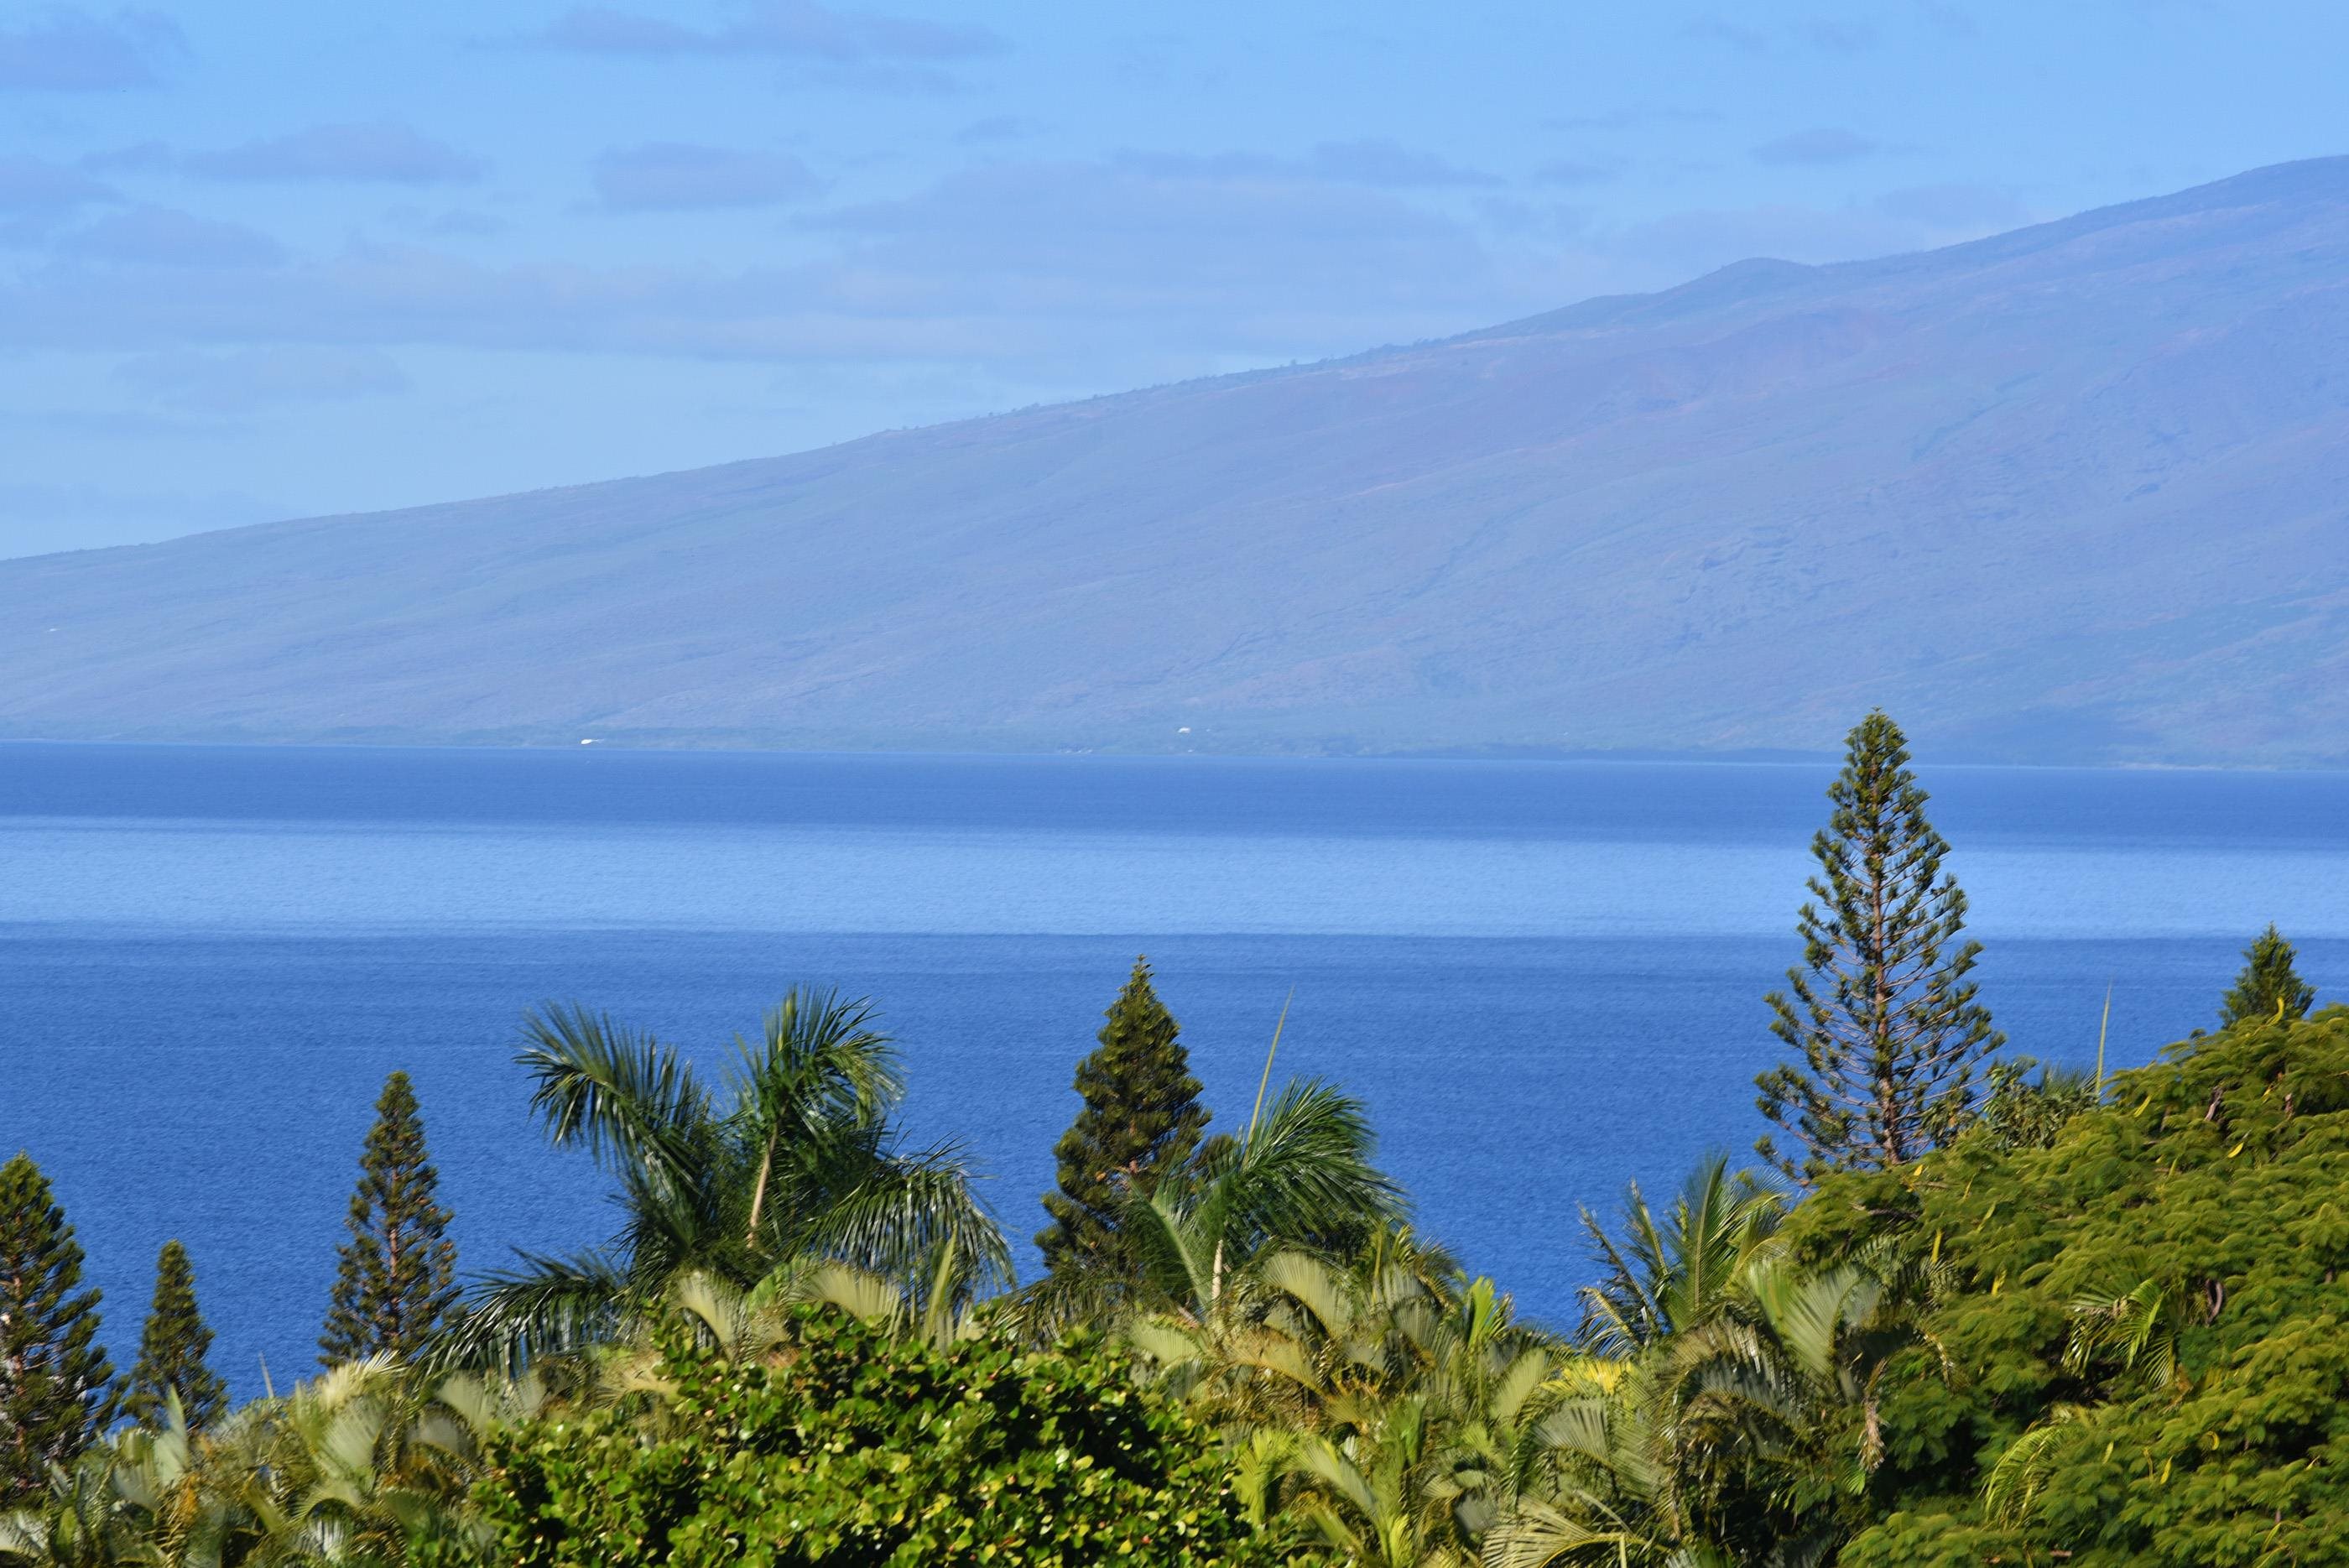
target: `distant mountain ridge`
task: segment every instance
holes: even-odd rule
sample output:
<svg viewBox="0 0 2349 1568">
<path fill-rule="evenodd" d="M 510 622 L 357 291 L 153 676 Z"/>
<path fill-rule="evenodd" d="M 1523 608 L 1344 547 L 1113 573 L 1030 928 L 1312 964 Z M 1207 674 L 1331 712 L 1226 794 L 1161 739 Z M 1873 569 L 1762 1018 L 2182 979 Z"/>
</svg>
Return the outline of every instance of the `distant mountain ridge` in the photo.
<svg viewBox="0 0 2349 1568">
<path fill-rule="evenodd" d="M 1749 261 L 1661 294 L 1599 299 L 1448 340 L 885 435 L 788 457 L 383 514 L 264 524 L 148 545 L 0 562 L 0 736 L 963 748 L 1344 752 L 1826 750 L 1869 704 L 1887 705 L 1932 755 L 2058 763 L 2349 764 L 2349 158 L 2294 163 L 1935 252 L 1820 267 Z"/>
</svg>

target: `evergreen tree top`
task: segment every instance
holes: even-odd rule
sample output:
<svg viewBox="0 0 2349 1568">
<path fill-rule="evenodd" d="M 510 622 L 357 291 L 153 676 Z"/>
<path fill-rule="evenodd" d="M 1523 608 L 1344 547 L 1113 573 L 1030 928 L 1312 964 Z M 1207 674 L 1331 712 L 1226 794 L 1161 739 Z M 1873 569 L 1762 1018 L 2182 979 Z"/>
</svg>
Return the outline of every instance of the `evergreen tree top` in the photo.
<svg viewBox="0 0 2349 1568">
<path fill-rule="evenodd" d="M 183 1245 L 176 1239 L 165 1242 L 159 1255 L 154 1298 L 141 1336 L 140 1355 L 131 1376 L 125 1412 L 144 1426 L 160 1425 L 171 1396 L 177 1396 L 188 1430 L 202 1431 L 226 1409 L 226 1386 L 205 1361 L 214 1336 L 198 1309 L 192 1264 Z"/>
<path fill-rule="evenodd" d="M 1940 867 L 1950 846 L 1924 815 L 1928 796 L 1910 769 L 1905 735 L 1881 710 L 1872 711 L 1848 732 L 1845 765 L 1826 792 L 1834 810 L 1812 846 L 1819 867 L 1798 917 L 1804 964 L 1788 971 L 1788 992 L 1770 994 L 1774 1033 L 1799 1056 L 1758 1077 L 1758 1109 L 1803 1147 L 1785 1153 L 1765 1136 L 1756 1149 L 1789 1176 L 1805 1180 L 1829 1168 L 1897 1166 L 1920 1154 L 1971 1110 L 1974 1066 L 2003 1043 L 1969 976 L 1982 948 L 1961 939 L 1968 907 L 1963 893 Z"/>
<path fill-rule="evenodd" d="M 0 1510 L 43 1488 L 52 1467 L 68 1466 L 110 1423 L 114 1414 L 113 1371 L 98 1340 L 100 1291 L 80 1289 L 84 1255 L 47 1179 L 27 1155 L 20 1152 L 0 1168 Z"/>
<path fill-rule="evenodd" d="M 1210 1116 L 1197 1100 L 1202 1086 L 1192 1075 L 1175 1021 L 1156 994 L 1147 957 L 1142 956 L 1104 1018 L 1095 1050 L 1079 1064 L 1072 1085 L 1084 1102 L 1070 1129 L 1057 1144 L 1058 1189 L 1042 1199 L 1054 1222 L 1036 1239 L 1050 1269 L 1105 1266 L 1102 1261 L 1121 1255 L 1117 1211 L 1126 1191 L 1147 1196 L 1162 1175 L 1189 1160 Z"/>
<path fill-rule="evenodd" d="M 388 1077 L 366 1142 L 347 1220 L 350 1236 L 339 1251 L 337 1275 L 320 1345 L 322 1364 L 329 1366 L 378 1354 L 407 1357 L 421 1352 L 456 1303 L 455 1252 L 445 1233 L 452 1217 L 436 1201 L 438 1177 L 429 1157 L 417 1099 L 406 1073 L 394 1071 Z"/>
<path fill-rule="evenodd" d="M 2244 950 L 2245 965 L 2223 999 L 2220 1011 L 2221 1029 L 2246 1022 L 2267 1023 L 2292 1022 L 2306 1017 L 2313 1004 L 2316 989 L 2301 979 L 2295 969 L 2296 950 L 2271 922 Z"/>
</svg>

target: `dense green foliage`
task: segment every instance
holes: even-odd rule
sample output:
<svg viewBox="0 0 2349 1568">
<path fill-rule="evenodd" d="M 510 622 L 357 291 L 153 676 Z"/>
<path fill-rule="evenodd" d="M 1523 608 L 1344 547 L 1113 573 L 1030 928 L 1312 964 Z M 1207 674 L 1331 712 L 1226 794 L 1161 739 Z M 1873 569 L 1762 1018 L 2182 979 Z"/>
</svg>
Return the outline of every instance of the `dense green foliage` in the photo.
<svg viewBox="0 0 2349 1568">
<path fill-rule="evenodd" d="M 905 1150 L 893 1125 L 903 1077 L 865 1003 L 794 990 L 714 1095 L 678 1051 L 572 1007 L 533 1015 L 523 1056 L 550 1140 L 586 1146 L 616 1178 L 626 1226 L 604 1251 L 494 1277 L 428 1343 L 406 1329 L 447 1306 L 447 1248 L 406 1080 L 387 1087 L 337 1288 L 357 1358 L 295 1391 L 222 1414 L 185 1252 L 166 1247 L 129 1408 L 138 1425 L 109 1434 L 111 1385 L 73 1233 L 27 1158 L 0 1174 L 0 1563 L 552 1568 L 593 1564 L 1325 1563 L 1333 1568 L 1969 1568 L 1986 1563 L 2185 1568 L 2349 1563 L 2349 1006 L 2316 1012 L 2290 944 L 2270 927 L 2225 1001 L 2228 1026 L 2107 1078 L 2006 1056 L 1967 976 L 1975 952 L 1897 729 L 1878 713 L 1857 729 L 1804 920 L 1807 962 L 1774 1011 L 1799 1060 L 1763 1076 L 1764 1106 L 1803 1147 L 1779 1162 L 1793 1186 L 1708 1158 L 1660 1205 L 1632 1187 L 1613 1216 L 1583 1215 L 1596 1270 L 1573 1330 L 1521 1320 L 1506 1294 L 1413 1230 L 1361 1104 L 1325 1083 L 1261 1081 L 1244 1129 L 1212 1140 L 1174 1028 L 1139 964 L 1077 1079 L 1086 1107 L 1061 1145 L 1046 1278 L 1011 1292 L 1007 1251 L 954 1147 Z"/>
<path fill-rule="evenodd" d="M 156 1289 L 123 1403 L 124 1413 L 143 1426 L 161 1425 L 174 1398 L 189 1430 L 200 1431 L 214 1423 L 226 1406 L 226 1386 L 205 1360 L 213 1337 L 198 1307 L 191 1261 L 180 1241 L 166 1241 L 158 1257 Z"/>
<path fill-rule="evenodd" d="M 2245 950 L 2245 966 L 2222 1001 L 2220 1011 L 2221 1028 L 2247 1021 L 2286 1022 L 2305 1018 L 2314 1000 L 2314 988 L 2302 981 L 2295 970 L 2296 950 L 2271 922 Z"/>
<path fill-rule="evenodd" d="M 1156 1189 L 1162 1171 L 1179 1170 L 1195 1152 L 1208 1117 L 1174 1019 L 1156 996 L 1147 961 L 1138 958 L 1130 979 L 1106 1015 L 1096 1050 L 1078 1064 L 1073 1085 L 1084 1105 L 1056 1147 L 1057 1189 L 1041 1199 L 1053 1222 L 1035 1238 L 1047 1271 L 1112 1279 L 1133 1273 L 1135 1264 L 1123 1242 L 1118 1213 L 1128 1194 L 1146 1198 Z"/>
<path fill-rule="evenodd" d="M 50 1467 L 71 1463 L 111 1419 L 115 1397 L 112 1368 L 98 1340 L 100 1292 L 79 1290 L 84 1255 L 47 1179 L 28 1157 L 20 1153 L 0 1167 L 0 1507 L 20 1501 L 44 1486 Z"/>
<path fill-rule="evenodd" d="M 321 1364 L 329 1367 L 378 1355 L 407 1356 L 419 1353 L 429 1342 L 456 1300 L 455 1249 L 445 1234 L 451 1216 L 437 1203 L 438 1173 L 429 1160 L 419 1105 L 406 1073 L 392 1073 L 377 1105 L 377 1119 L 367 1137 L 347 1222 L 349 1236 L 338 1251 L 337 1272 L 319 1343 Z"/>
<path fill-rule="evenodd" d="M 1936 1263 L 1951 1287 L 1928 1321 L 1939 1350 L 1963 1376 L 1944 1380 L 1912 1358 L 1884 1393 L 1885 1465 L 1876 1479 L 1872 1524 L 1841 1559 L 1849 1565 L 1955 1563 L 2066 1550 L 2076 1565 L 2349 1562 L 2349 1009 L 2333 1008 L 2306 1022 L 2253 1023 L 2172 1047 L 2157 1065 L 2116 1075 L 2107 1107 L 2072 1118 L 2049 1148 L 2010 1148 L 1973 1137 L 1895 1175 L 1840 1178 L 1825 1185 L 1794 1217 L 1796 1255 L 1821 1262 L 1873 1241 Z"/>
<path fill-rule="evenodd" d="M 522 1568 L 760 1563 L 907 1568 L 990 1563 L 1085 1567 L 1110 1563 L 1205 1568 L 1278 1561 L 1269 1542 L 1249 1528 L 1213 1433 L 1134 1385 L 1115 1355 L 1081 1345 L 1043 1353 L 973 1341 L 946 1352 L 893 1339 L 862 1322 L 802 1309 L 788 1322 L 789 1339 L 740 1359 L 671 1325 L 661 1330 L 656 1422 L 612 1410 L 522 1428 L 499 1438 L 481 1495 L 505 1560 Z"/>
<path fill-rule="evenodd" d="M 203 1433 L 191 1432 L 172 1410 L 150 1426 L 126 1428 L 51 1477 L 51 1487 L 29 1507 L 0 1516 L 0 1563 L 45 1565 L 184 1564 L 196 1568 L 271 1568 L 282 1564 L 479 1564 L 488 1538 L 467 1498 L 478 1477 L 482 1437 L 533 1413 L 536 1390 L 419 1378 L 412 1366 L 378 1359 L 343 1365 L 286 1396 L 251 1401 Z"/>
<path fill-rule="evenodd" d="M 1804 965 L 1787 971 L 1790 993 L 1772 993 L 1773 1031 L 1798 1057 L 1758 1076 L 1759 1110 L 1801 1147 L 1782 1151 L 1765 1136 L 1756 1150 L 1791 1177 L 1805 1179 L 1834 1168 L 1889 1168 L 1917 1157 L 1971 1106 L 1972 1074 L 1979 1061 L 2003 1043 L 1969 976 L 1982 948 L 1961 940 L 1967 904 L 1961 889 L 1940 870 L 1949 846 L 1923 815 L 1927 797 L 1909 768 L 1905 737 L 1889 718 L 1877 711 L 1850 732 L 1845 767 L 1827 791 L 1835 811 L 1812 845 L 1822 871 L 1806 884 L 1815 900 L 1800 909 Z"/>
</svg>

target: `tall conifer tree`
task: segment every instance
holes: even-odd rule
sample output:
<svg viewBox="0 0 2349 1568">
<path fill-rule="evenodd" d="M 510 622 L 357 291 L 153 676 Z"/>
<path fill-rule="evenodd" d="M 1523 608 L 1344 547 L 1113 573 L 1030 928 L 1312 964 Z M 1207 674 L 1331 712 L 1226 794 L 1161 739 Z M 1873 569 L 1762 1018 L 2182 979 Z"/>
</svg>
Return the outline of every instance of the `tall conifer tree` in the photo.
<svg viewBox="0 0 2349 1568">
<path fill-rule="evenodd" d="M 20 1153 L 0 1168 L 0 1510 L 23 1501 L 46 1486 L 50 1467 L 69 1465 L 112 1421 L 115 1407 L 113 1373 L 104 1348 L 98 1342 L 100 1291 L 78 1291 L 84 1257 L 47 1179 L 26 1155 Z"/>
<path fill-rule="evenodd" d="M 159 1255 L 153 1301 L 142 1332 L 139 1359 L 133 1368 L 123 1410 L 144 1426 L 160 1426 L 168 1407 L 168 1396 L 176 1394 L 188 1429 L 200 1432 L 218 1417 L 226 1405 L 226 1386 L 205 1361 L 214 1334 L 202 1319 L 197 1303 L 191 1262 L 182 1243 L 173 1239 L 164 1244 Z"/>
<path fill-rule="evenodd" d="M 2245 1021 L 2264 1022 L 2294 1021 L 2306 1017 L 2314 999 L 2314 987 L 2302 981 L 2295 970 L 2296 950 L 2271 923 L 2243 952 L 2247 962 L 2221 1002 L 2221 1028 Z"/>
<path fill-rule="evenodd" d="M 1041 1199 L 1053 1222 L 1035 1238 L 1048 1267 L 1056 1273 L 1073 1269 L 1098 1275 L 1122 1273 L 1129 1265 L 1118 1221 L 1117 1209 L 1123 1189 L 1148 1196 L 1162 1174 L 1181 1167 L 1196 1147 L 1210 1114 L 1197 1101 L 1202 1086 L 1191 1074 L 1176 1023 L 1155 994 L 1147 958 L 1138 958 L 1129 981 L 1108 1012 L 1095 1049 L 1077 1067 L 1073 1085 L 1084 1102 L 1073 1124 L 1057 1144 L 1058 1189 Z"/>
<path fill-rule="evenodd" d="M 393 1072 L 377 1106 L 378 1120 L 367 1136 L 347 1221 L 350 1236 L 340 1249 L 337 1275 L 320 1342 L 321 1363 L 329 1366 L 382 1353 L 406 1358 L 421 1350 L 456 1301 L 454 1247 L 445 1235 L 451 1216 L 436 1203 L 438 1174 L 429 1163 L 417 1101 L 406 1074 Z"/>
<path fill-rule="evenodd" d="M 1806 884 L 1815 900 L 1799 911 L 1805 963 L 1787 972 L 1791 993 L 1772 992 L 1773 1032 L 1800 1057 L 1758 1076 L 1760 1111 L 1802 1147 L 1784 1152 L 1765 1135 L 1756 1149 L 1791 1177 L 1806 1179 L 1828 1168 L 1890 1168 L 1914 1158 L 1970 1107 L 1974 1066 L 2003 1043 L 1969 976 L 1982 946 L 1961 939 L 1967 905 L 1956 882 L 1940 872 L 1948 845 L 1928 822 L 1901 731 L 1881 711 L 1872 712 L 1848 734 L 1847 764 L 1827 793 L 1835 810 L 1812 846 L 1822 871 Z"/>
</svg>

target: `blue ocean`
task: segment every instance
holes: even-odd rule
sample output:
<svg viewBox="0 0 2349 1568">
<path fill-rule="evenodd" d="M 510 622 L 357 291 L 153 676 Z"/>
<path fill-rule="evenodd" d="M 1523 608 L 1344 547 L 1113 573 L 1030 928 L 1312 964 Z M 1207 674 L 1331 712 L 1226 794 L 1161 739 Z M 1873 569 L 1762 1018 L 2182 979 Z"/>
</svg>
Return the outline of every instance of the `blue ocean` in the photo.
<svg viewBox="0 0 2349 1568">
<path fill-rule="evenodd" d="M 176 1235 L 191 1249 L 221 1367 L 242 1394 L 309 1372 L 360 1143 L 387 1072 L 414 1076 L 467 1269 L 599 1241 L 614 1220 L 592 1165 L 543 1148 L 511 1058 L 526 1006 L 574 998 L 719 1059 L 788 985 L 811 982 L 874 998 L 908 1063 L 910 1135 L 965 1140 L 1028 1267 L 1054 1140 L 1076 1109 L 1070 1075 L 1138 952 L 1149 955 L 1223 1127 L 1244 1118 L 1277 1019 L 1289 1007 L 1277 1073 L 1328 1076 L 1369 1102 L 1386 1163 L 1416 1194 L 1419 1221 L 1540 1315 L 1566 1322 L 1590 1265 L 1578 1211 L 1611 1209 L 1628 1180 L 1666 1188 L 1706 1148 L 1745 1150 L 1758 1131 L 1751 1079 L 1777 1057 L 1762 998 L 1799 954 L 1793 927 L 1832 768 L 1825 765 L 223 748 L 0 745 L 0 1151 L 27 1148 L 51 1176 L 88 1254 L 119 1365 L 133 1354 L 159 1244 Z M 2113 1064 L 2136 1064 L 2212 1017 L 2247 939 L 2271 919 L 2296 941 L 2322 1001 L 2349 998 L 2349 774 L 1940 768 L 1920 763 L 1986 950 L 1982 988 L 2016 1050 L 2061 1063 L 2091 1061 L 2109 987 Z"/>
</svg>

